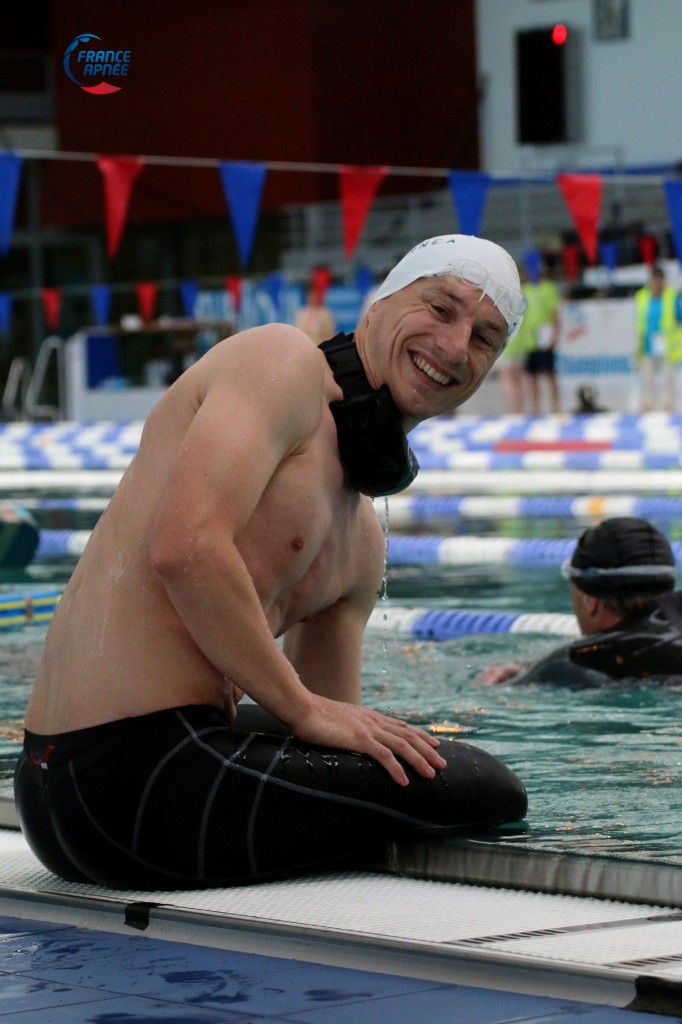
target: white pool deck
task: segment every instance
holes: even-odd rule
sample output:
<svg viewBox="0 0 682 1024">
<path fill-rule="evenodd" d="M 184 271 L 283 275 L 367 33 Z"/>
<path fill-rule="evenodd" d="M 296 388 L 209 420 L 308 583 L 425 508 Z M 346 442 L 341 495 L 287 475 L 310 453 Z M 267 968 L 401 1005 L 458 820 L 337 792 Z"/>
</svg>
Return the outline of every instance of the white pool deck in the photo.
<svg viewBox="0 0 682 1024">
<path fill-rule="evenodd" d="M 444 844 L 426 838 L 390 848 L 386 862 L 363 870 L 334 872 L 245 887 L 179 892 L 118 891 L 61 881 L 39 865 L 17 828 L 0 828 L 0 916 L 80 926 L 98 932 L 140 935 L 203 946 L 537 996 L 552 996 L 682 1018 L 682 862 L 656 863 L 527 850 L 508 842 L 453 839 Z M 5 803 L 3 824 L 12 824 L 12 809 Z"/>
</svg>

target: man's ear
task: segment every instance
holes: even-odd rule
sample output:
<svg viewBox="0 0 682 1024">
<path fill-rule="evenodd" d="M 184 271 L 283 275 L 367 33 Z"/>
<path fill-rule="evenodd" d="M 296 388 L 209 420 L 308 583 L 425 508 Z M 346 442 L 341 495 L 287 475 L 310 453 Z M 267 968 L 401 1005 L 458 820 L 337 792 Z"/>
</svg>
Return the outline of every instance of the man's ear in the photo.
<svg viewBox="0 0 682 1024">
<path fill-rule="evenodd" d="M 580 598 L 584 611 L 589 619 L 593 619 L 597 618 L 601 610 L 602 603 L 600 599 L 580 591 Z"/>
</svg>

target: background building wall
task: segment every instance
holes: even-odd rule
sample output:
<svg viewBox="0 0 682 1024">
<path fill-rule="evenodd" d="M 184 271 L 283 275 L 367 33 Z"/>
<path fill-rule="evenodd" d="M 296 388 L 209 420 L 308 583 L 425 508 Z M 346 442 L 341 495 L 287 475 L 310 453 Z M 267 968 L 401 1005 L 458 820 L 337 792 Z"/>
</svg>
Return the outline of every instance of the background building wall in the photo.
<svg viewBox="0 0 682 1024">
<path fill-rule="evenodd" d="M 629 26 L 628 38 L 600 40 L 594 34 L 600 0 L 476 0 L 478 70 L 485 82 L 485 97 L 481 110 L 481 167 L 495 173 L 525 169 L 602 167 L 676 164 L 682 157 L 682 145 L 677 98 L 682 94 L 682 63 L 679 58 L 679 40 L 682 36 L 682 4 L 677 0 L 615 0 L 610 0 L 613 10 L 625 10 Z M 516 142 L 515 34 L 519 29 L 547 26 L 562 22 L 569 28 L 569 42 L 576 43 L 577 59 L 567 85 L 579 104 L 580 138 L 573 145 L 521 146 Z"/>
<path fill-rule="evenodd" d="M 234 160 L 478 167 L 473 0 L 425 0 L 408 0 L 371 0 L 365 3 L 331 0 L 232 0 L 224 3 L 194 4 L 191 18 L 186 0 L 94 6 L 86 0 L 61 0 L 52 4 L 52 48 L 56 65 L 56 107 L 60 149 L 108 153 L 197 156 Z M 131 222 L 225 214 L 225 202 L 217 175 L 209 171 L 148 167 L 136 188 L 130 211 Z M 130 70 L 122 91 L 110 96 L 92 96 L 77 88 L 62 71 L 61 56 L 73 38 L 82 32 L 96 32 L 105 48 L 132 50 Z M 43 217 L 49 224 L 96 224 L 101 216 L 101 183 L 93 166 L 55 165 L 45 173 Z M 334 175 L 273 172 L 269 174 L 262 203 L 265 210 L 289 203 L 335 198 L 339 187 Z M 426 183 L 410 178 L 409 186 L 416 191 Z M 386 181 L 385 191 L 397 187 L 395 182 Z"/>
</svg>

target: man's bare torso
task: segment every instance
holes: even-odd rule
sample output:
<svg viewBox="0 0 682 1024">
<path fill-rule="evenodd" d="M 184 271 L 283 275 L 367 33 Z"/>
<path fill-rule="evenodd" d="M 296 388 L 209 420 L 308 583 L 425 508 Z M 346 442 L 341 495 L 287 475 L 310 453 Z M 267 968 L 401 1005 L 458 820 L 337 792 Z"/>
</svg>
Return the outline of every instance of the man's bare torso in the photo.
<svg viewBox="0 0 682 1024">
<path fill-rule="evenodd" d="M 213 350 L 174 385 L 152 412 L 145 427 L 140 448 L 91 539 L 60 602 L 45 645 L 45 652 L 26 717 L 27 728 L 39 733 L 57 733 L 174 706 L 208 704 L 232 712 L 232 686 L 200 650 L 175 609 L 150 557 L 150 538 L 175 457 L 214 374 L 221 373 L 221 352 Z M 374 564 L 373 575 L 381 575 L 381 531 L 370 502 L 345 486 L 336 446 L 336 432 L 328 401 L 342 396 L 329 371 L 326 375 L 319 427 L 305 443 L 281 463 L 267 485 L 254 514 L 234 542 L 251 577 L 272 634 L 277 637 L 298 622 L 331 605 L 353 588 L 369 557 Z"/>
</svg>

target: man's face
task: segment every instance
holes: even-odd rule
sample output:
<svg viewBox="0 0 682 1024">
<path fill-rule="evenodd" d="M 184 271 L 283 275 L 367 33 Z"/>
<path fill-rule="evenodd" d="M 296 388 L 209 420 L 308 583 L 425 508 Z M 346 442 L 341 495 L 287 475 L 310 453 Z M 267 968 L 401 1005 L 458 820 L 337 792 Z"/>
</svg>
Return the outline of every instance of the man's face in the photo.
<svg viewBox="0 0 682 1024">
<path fill-rule="evenodd" d="M 365 330 L 360 330 L 358 338 L 370 382 L 375 389 L 385 383 L 389 385 L 394 400 L 405 417 L 407 429 L 424 419 L 450 411 L 460 405 L 476 391 L 504 347 L 508 330 L 506 321 L 491 299 L 476 286 L 454 276 L 423 277 L 370 307 Z"/>
</svg>

